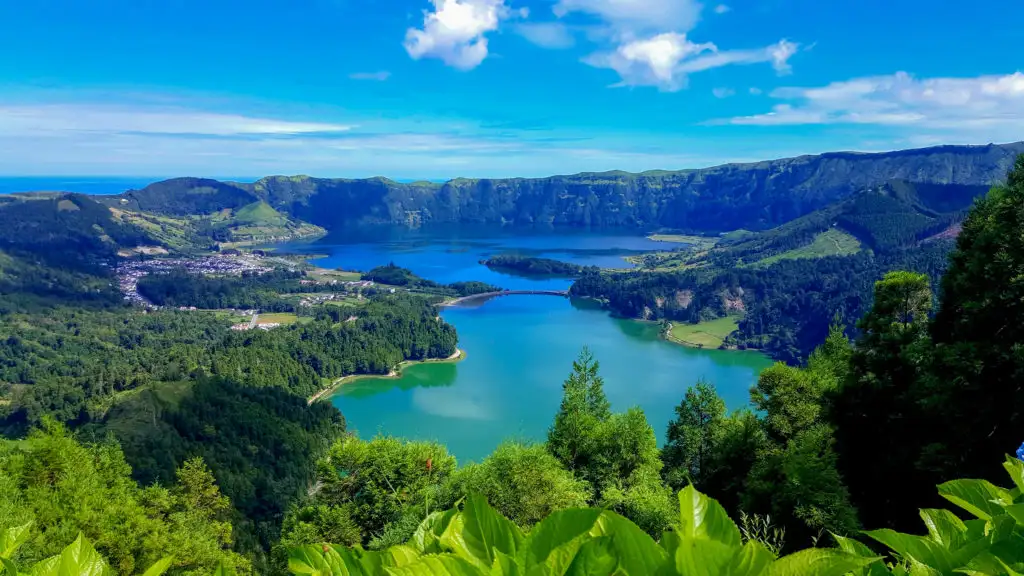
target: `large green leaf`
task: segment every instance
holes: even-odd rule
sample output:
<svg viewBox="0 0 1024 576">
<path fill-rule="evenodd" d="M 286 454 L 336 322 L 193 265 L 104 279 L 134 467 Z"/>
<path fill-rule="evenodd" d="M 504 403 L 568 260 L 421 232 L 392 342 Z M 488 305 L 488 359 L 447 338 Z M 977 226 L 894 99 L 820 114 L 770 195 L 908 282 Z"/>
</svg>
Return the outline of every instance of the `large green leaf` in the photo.
<svg viewBox="0 0 1024 576">
<path fill-rule="evenodd" d="M 490 576 L 522 576 L 522 571 L 515 559 L 499 551 L 496 556 L 495 561 L 490 570 Z"/>
<path fill-rule="evenodd" d="M 422 557 L 414 563 L 399 567 L 384 567 L 385 573 L 391 576 L 487 576 L 488 572 L 479 568 L 470 561 L 451 554 L 443 554 L 441 555 L 427 555 Z"/>
<path fill-rule="evenodd" d="M 961 547 L 966 541 L 967 526 L 957 516 L 948 510 L 934 509 L 920 509 L 920 515 L 925 524 L 931 539 L 946 548 L 952 550 Z"/>
<path fill-rule="evenodd" d="M 860 569 L 880 559 L 880 557 L 866 558 L 832 549 L 808 549 L 781 558 L 772 563 L 765 574 L 767 576 L 841 576 Z"/>
<path fill-rule="evenodd" d="M 910 564 L 909 576 L 944 576 L 944 573 L 932 567 L 917 561 L 917 560 L 911 558 L 907 560 Z"/>
<path fill-rule="evenodd" d="M 1003 513 L 1003 507 L 1013 504 L 1013 498 L 1008 491 L 983 480 L 964 479 L 951 481 L 939 485 L 939 494 L 951 502 L 979 518 L 986 520 Z"/>
<path fill-rule="evenodd" d="M 524 537 L 519 527 L 492 509 L 484 497 L 473 494 L 468 497 L 464 510 L 453 518 L 441 539 L 441 546 L 450 549 L 457 555 L 475 564 L 482 569 L 488 570 L 493 563 L 498 551 L 514 557 Z"/>
<path fill-rule="evenodd" d="M 74 542 L 68 546 L 58 555 L 45 560 L 37 564 L 32 571 L 33 576 L 107 576 L 113 574 L 105 561 L 86 538 L 80 533 Z"/>
<path fill-rule="evenodd" d="M 173 561 L 173 556 L 168 556 L 159 560 L 151 566 L 144 572 L 143 576 L 160 576 L 166 572 L 170 567 Z"/>
<path fill-rule="evenodd" d="M 680 535 L 684 541 L 691 538 L 704 538 L 719 542 L 731 547 L 739 547 L 741 543 L 740 531 L 721 505 L 717 501 L 706 496 L 695 489 L 690 485 L 679 492 L 680 513 Z"/>
<path fill-rule="evenodd" d="M 731 546 L 718 541 L 700 538 L 682 538 L 674 554 L 673 561 L 676 573 L 686 576 L 731 576 L 729 570 L 735 558 L 740 552 L 740 548 Z"/>
<path fill-rule="evenodd" d="M 659 544 L 666 553 L 667 560 L 657 573 L 657 576 L 673 576 L 678 574 L 675 564 L 676 553 L 683 542 L 677 533 L 672 531 L 667 531 L 662 534 Z"/>
<path fill-rule="evenodd" d="M 612 541 L 615 537 L 609 536 L 605 536 L 587 540 L 579 549 L 567 571 L 565 576 L 577 576 L 612 575 L 633 576 L 633 574 L 622 570 L 617 557 L 613 549 Z"/>
<path fill-rule="evenodd" d="M 733 576 L 756 576 L 764 573 L 772 562 L 776 559 L 775 555 L 763 545 L 754 539 L 745 543 L 739 554 L 735 555 L 729 567 L 729 574 Z"/>
<path fill-rule="evenodd" d="M 383 566 L 397 567 L 402 566 L 416 562 L 422 555 L 413 547 L 406 545 L 399 545 L 388 548 L 379 554 Z"/>
<path fill-rule="evenodd" d="M 840 550 L 847 553 L 864 558 L 877 558 L 877 555 L 866 545 L 854 539 L 832 534 L 838 545 Z M 854 573 L 854 576 L 890 576 L 891 572 L 885 566 L 883 560 L 880 559 Z"/>
<path fill-rule="evenodd" d="M 602 528 L 596 525 L 603 512 L 597 509 L 568 509 L 554 512 L 533 528 L 520 548 L 518 559 L 526 574 L 563 575 L 570 565 L 585 537 L 593 533 L 601 532 Z"/>
<path fill-rule="evenodd" d="M 458 513 L 457 509 L 453 508 L 442 512 L 435 512 L 430 514 L 419 526 L 413 536 L 410 544 L 422 554 L 440 553 L 442 550 L 440 544 L 441 537 L 453 519 Z"/>
<path fill-rule="evenodd" d="M 0 531 L 0 557 L 7 558 L 12 558 L 19 547 L 27 540 L 31 533 L 32 522 L 31 521 L 21 526 L 13 527 Z"/>
<path fill-rule="evenodd" d="M 367 553 L 324 544 L 316 546 L 310 545 L 291 548 L 288 552 L 288 570 L 294 574 L 317 576 L 373 576 L 376 572 L 375 567 L 381 564 L 379 555 L 375 553 Z"/>
<path fill-rule="evenodd" d="M 18 576 L 20 573 L 16 565 L 13 561 L 8 558 L 0 557 L 0 574 L 4 574 L 6 576 Z"/>
<path fill-rule="evenodd" d="M 610 545 L 612 552 L 618 559 L 620 568 L 623 574 L 636 575 L 646 575 L 653 574 L 668 561 L 665 551 L 645 532 L 632 522 L 617 513 L 610 511 L 604 511 L 599 518 L 595 527 L 594 534 L 612 536 Z"/>
<path fill-rule="evenodd" d="M 1024 461 L 1008 456 L 1003 464 L 1004 468 L 1010 476 L 1014 484 L 1020 492 L 1024 492 Z"/>
<path fill-rule="evenodd" d="M 954 551 L 946 549 L 942 544 L 927 537 L 905 534 L 888 529 L 882 529 L 865 532 L 866 535 L 885 545 L 905 559 L 912 559 L 943 572 L 949 572 L 959 567 L 954 560 Z"/>
<path fill-rule="evenodd" d="M 1008 506 L 1004 509 L 1007 514 L 1014 519 L 1015 523 L 1020 525 L 1024 525 L 1024 503 L 1014 504 L 1015 505 Z"/>
</svg>

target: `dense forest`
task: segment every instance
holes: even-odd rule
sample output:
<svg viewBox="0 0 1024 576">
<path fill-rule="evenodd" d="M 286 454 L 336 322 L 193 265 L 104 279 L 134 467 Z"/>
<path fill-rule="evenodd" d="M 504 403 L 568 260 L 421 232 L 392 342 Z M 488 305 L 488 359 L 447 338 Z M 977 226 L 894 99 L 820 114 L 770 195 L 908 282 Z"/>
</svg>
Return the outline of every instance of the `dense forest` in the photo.
<svg viewBox="0 0 1024 576">
<path fill-rule="evenodd" d="M 0 406 L 7 439 L 0 441 L 0 558 L 5 571 L 62 574 L 151 574 L 622 574 L 793 575 L 971 574 L 1005 576 L 1024 573 L 1024 449 L 1008 457 L 1021 444 L 1024 325 L 1024 155 L 1006 179 L 971 207 L 952 247 L 933 239 L 917 251 L 881 250 L 827 258 L 783 259 L 766 266 L 739 266 L 729 275 L 703 269 L 624 275 L 631 289 L 664 289 L 679 309 L 727 310 L 755 289 L 769 302 L 805 302 L 830 323 L 822 342 L 799 365 L 779 363 L 761 373 L 751 389 L 751 409 L 728 413 L 712 382 L 696 382 L 681 400 L 666 431 L 655 431 L 639 408 L 614 412 L 605 396 L 599 362 L 585 349 L 573 364 L 545 442 L 506 442 L 481 462 L 462 466 L 440 444 L 381 437 L 362 440 L 345 432 L 343 416 L 331 405 L 306 399 L 339 375 L 388 371 L 402 360 L 446 356 L 455 350 L 456 333 L 438 317 L 429 299 L 402 293 L 378 295 L 351 311 L 333 307 L 313 310 L 310 321 L 267 331 L 230 332 L 225 321 L 210 312 L 141 311 L 98 296 L 68 302 L 17 293 L 30 285 L 13 281 L 0 297 Z M 812 298 L 843 276 L 869 283 L 852 342 L 827 297 Z M 780 269 L 800 278 L 814 261 L 822 288 L 802 280 L 776 284 Z M 607 277 L 587 273 L 579 282 L 607 290 Z M 847 287 L 834 297 L 852 306 L 858 302 Z M 622 291 L 623 305 L 644 305 Z M 1012 488 L 993 485 L 1008 473 Z M 40 265 L 16 259 L 21 271 Z M 946 500 L 961 512 L 939 509 Z M 746 323 L 760 314 L 746 308 Z"/>
<path fill-rule="evenodd" d="M 331 291 L 330 285 L 315 286 L 305 285 L 300 281 L 304 276 L 301 272 L 278 270 L 261 274 L 245 271 L 239 276 L 209 276 L 180 270 L 163 273 L 150 273 L 139 279 L 137 289 L 140 294 L 156 305 L 173 307 L 192 306 L 203 309 L 253 309 L 270 312 L 295 311 L 295 304 L 281 297 L 281 293 L 296 293 L 316 291 Z"/>
<path fill-rule="evenodd" d="M 489 258 L 483 262 L 487 267 L 501 271 L 509 271 L 524 275 L 537 276 L 547 276 L 573 278 L 579 277 L 588 271 L 597 272 L 597 267 L 587 267 L 551 259 L 525 256 L 514 254 L 499 254 Z"/>
<path fill-rule="evenodd" d="M 477 281 L 461 281 L 446 285 L 422 278 L 408 269 L 398 266 L 392 262 L 387 265 L 375 267 L 362 275 L 362 279 L 371 281 L 390 286 L 397 286 L 440 295 L 451 296 L 465 296 L 500 291 L 502 288 Z"/>
<path fill-rule="evenodd" d="M 731 314 L 742 315 L 738 331 L 727 340 L 726 346 L 762 349 L 775 358 L 792 363 L 803 361 L 825 338 L 835 318 L 848 327 L 850 337 L 858 334 L 855 323 L 870 307 L 873 283 L 891 270 L 908 270 L 926 274 L 936 288 L 954 244 L 949 232 L 961 223 L 974 200 L 984 194 L 982 188 L 973 186 L 925 185 L 897 181 L 869 190 L 768 231 L 724 239 L 706 253 L 685 251 L 647 257 L 637 271 L 618 273 L 588 272 L 573 285 L 571 294 L 601 300 L 615 314 L 630 318 L 661 319 L 694 323 Z M 860 247 L 841 252 L 831 247 L 845 236 Z M 826 252 L 818 254 L 811 247 L 817 241 L 825 244 Z"/>
<path fill-rule="evenodd" d="M 4 425 L 11 429 L 37 424 L 47 415 L 66 423 L 81 424 L 102 416 L 119 396 L 150 386 L 190 379 L 202 374 L 219 375 L 252 387 L 279 387 L 306 398 L 316 393 L 329 381 L 350 374 L 386 374 L 402 361 L 449 357 L 455 350 L 457 338 L 454 328 L 438 318 L 433 306 L 421 299 L 400 295 L 374 296 L 366 306 L 350 311 L 351 321 L 341 321 L 327 310 L 310 321 L 266 331 L 236 332 L 214 314 L 202 312 L 156 311 L 145 314 L 65 308 L 53 310 L 41 317 L 12 313 L 0 318 L 6 337 L 0 341 L 0 380 L 10 393 L 10 401 L 0 406 Z"/>
</svg>

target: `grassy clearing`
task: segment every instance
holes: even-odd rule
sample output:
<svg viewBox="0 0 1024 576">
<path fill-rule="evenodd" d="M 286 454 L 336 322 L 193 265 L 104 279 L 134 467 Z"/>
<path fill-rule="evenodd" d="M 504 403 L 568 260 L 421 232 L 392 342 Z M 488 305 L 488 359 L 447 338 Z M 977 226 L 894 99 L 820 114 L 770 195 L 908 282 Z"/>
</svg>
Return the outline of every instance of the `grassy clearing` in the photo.
<svg viewBox="0 0 1024 576">
<path fill-rule="evenodd" d="M 651 241 L 674 243 L 682 243 L 691 244 L 705 240 L 705 238 L 698 236 L 675 234 L 652 234 L 647 237 Z"/>
<path fill-rule="evenodd" d="M 259 201 L 243 207 L 236 212 L 234 216 L 235 222 L 246 224 L 260 224 L 283 225 L 286 219 L 276 210 L 264 201 Z"/>
<path fill-rule="evenodd" d="M 738 328 L 738 317 L 731 316 L 694 324 L 672 323 L 666 338 L 671 341 L 691 347 L 702 348 L 712 348 L 716 349 L 721 347 L 726 337 Z"/>
<path fill-rule="evenodd" d="M 295 313 L 268 313 L 266 314 L 260 314 L 257 320 L 257 325 L 273 324 L 288 325 L 293 324 L 299 321 L 299 319 Z"/>
<path fill-rule="evenodd" d="M 831 256 L 850 255 L 859 252 L 861 248 L 860 242 L 853 236 L 841 230 L 834 228 L 817 235 L 811 244 L 763 259 L 752 264 L 752 266 L 767 266 L 781 260 L 792 259 L 821 258 Z"/>
<path fill-rule="evenodd" d="M 327 281 L 334 280 L 344 282 L 357 281 L 361 280 L 361 272 L 341 271 L 321 268 L 317 268 L 310 271 L 309 275 L 315 279 Z"/>
<path fill-rule="evenodd" d="M 360 300 L 355 297 L 349 297 L 347 296 L 340 299 L 338 298 L 325 302 L 326 305 L 342 307 L 359 307 L 365 304 L 367 300 Z"/>
</svg>

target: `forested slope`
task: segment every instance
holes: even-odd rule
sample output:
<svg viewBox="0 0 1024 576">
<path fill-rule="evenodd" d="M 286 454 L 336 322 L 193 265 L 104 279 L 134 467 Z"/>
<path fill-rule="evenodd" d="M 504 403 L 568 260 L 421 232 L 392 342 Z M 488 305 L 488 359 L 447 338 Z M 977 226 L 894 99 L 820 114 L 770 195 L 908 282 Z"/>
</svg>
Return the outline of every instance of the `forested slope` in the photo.
<svg viewBox="0 0 1024 576">
<path fill-rule="evenodd" d="M 186 178 L 165 181 L 109 199 L 114 204 L 171 214 L 210 213 L 225 209 L 236 209 L 259 199 L 295 218 L 329 229 L 359 223 L 469 222 L 653 228 L 662 227 L 715 231 L 767 229 L 806 214 L 853 193 L 897 179 L 923 183 L 990 186 L 1002 178 L 1017 153 L 1024 152 L 1024 143 L 982 146 L 950 146 L 876 154 L 837 153 L 674 172 L 658 171 L 635 174 L 620 172 L 595 173 L 528 179 L 457 179 L 441 184 L 423 182 L 404 184 L 381 178 L 359 180 L 272 176 L 249 184 Z"/>
<path fill-rule="evenodd" d="M 908 270 L 926 274 L 935 286 L 944 270 L 957 228 L 976 199 L 986 194 L 986 186 L 919 184 L 898 180 L 873 187 L 770 230 L 721 239 L 710 251 L 681 251 L 645 257 L 637 271 L 618 273 L 591 271 L 579 279 L 570 290 L 574 295 L 599 299 L 614 313 L 628 317 L 693 323 L 729 315 L 741 317 L 738 330 L 725 345 L 763 349 L 782 361 L 799 362 L 825 340 L 831 322 L 837 318 L 855 334 L 854 323 L 870 307 L 872 284 L 890 270 Z M 819 254 L 805 248 L 813 244 L 836 242 L 843 235 L 857 239 L 860 245 L 856 250 Z"/>
</svg>

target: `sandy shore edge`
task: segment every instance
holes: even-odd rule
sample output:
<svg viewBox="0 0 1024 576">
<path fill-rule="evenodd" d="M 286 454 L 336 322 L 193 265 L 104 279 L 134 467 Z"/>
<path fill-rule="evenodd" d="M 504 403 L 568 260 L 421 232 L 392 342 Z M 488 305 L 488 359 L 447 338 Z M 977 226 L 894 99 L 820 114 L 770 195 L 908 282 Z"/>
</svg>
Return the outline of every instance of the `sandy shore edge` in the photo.
<svg viewBox="0 0 1024 576">
<path fill-rule="evenodd" d="M 455 352 L 449 357 L 441 359 L 430 359 L 422 361 L 403 361 L 397 368 L 386 375 L 364 374 L 349 375 L 337 379 L 329 386 L 311 397 L 307 401 L 307 405 L 311 405 L 316 402 L 331 396 L 344 385 L 363 379 L 372 378 L 396 378 L 400 377 L 402 369 L 417 364 L 459 362 L 466 358 L 466 353 L 458 347 Z"/>
</svg>

